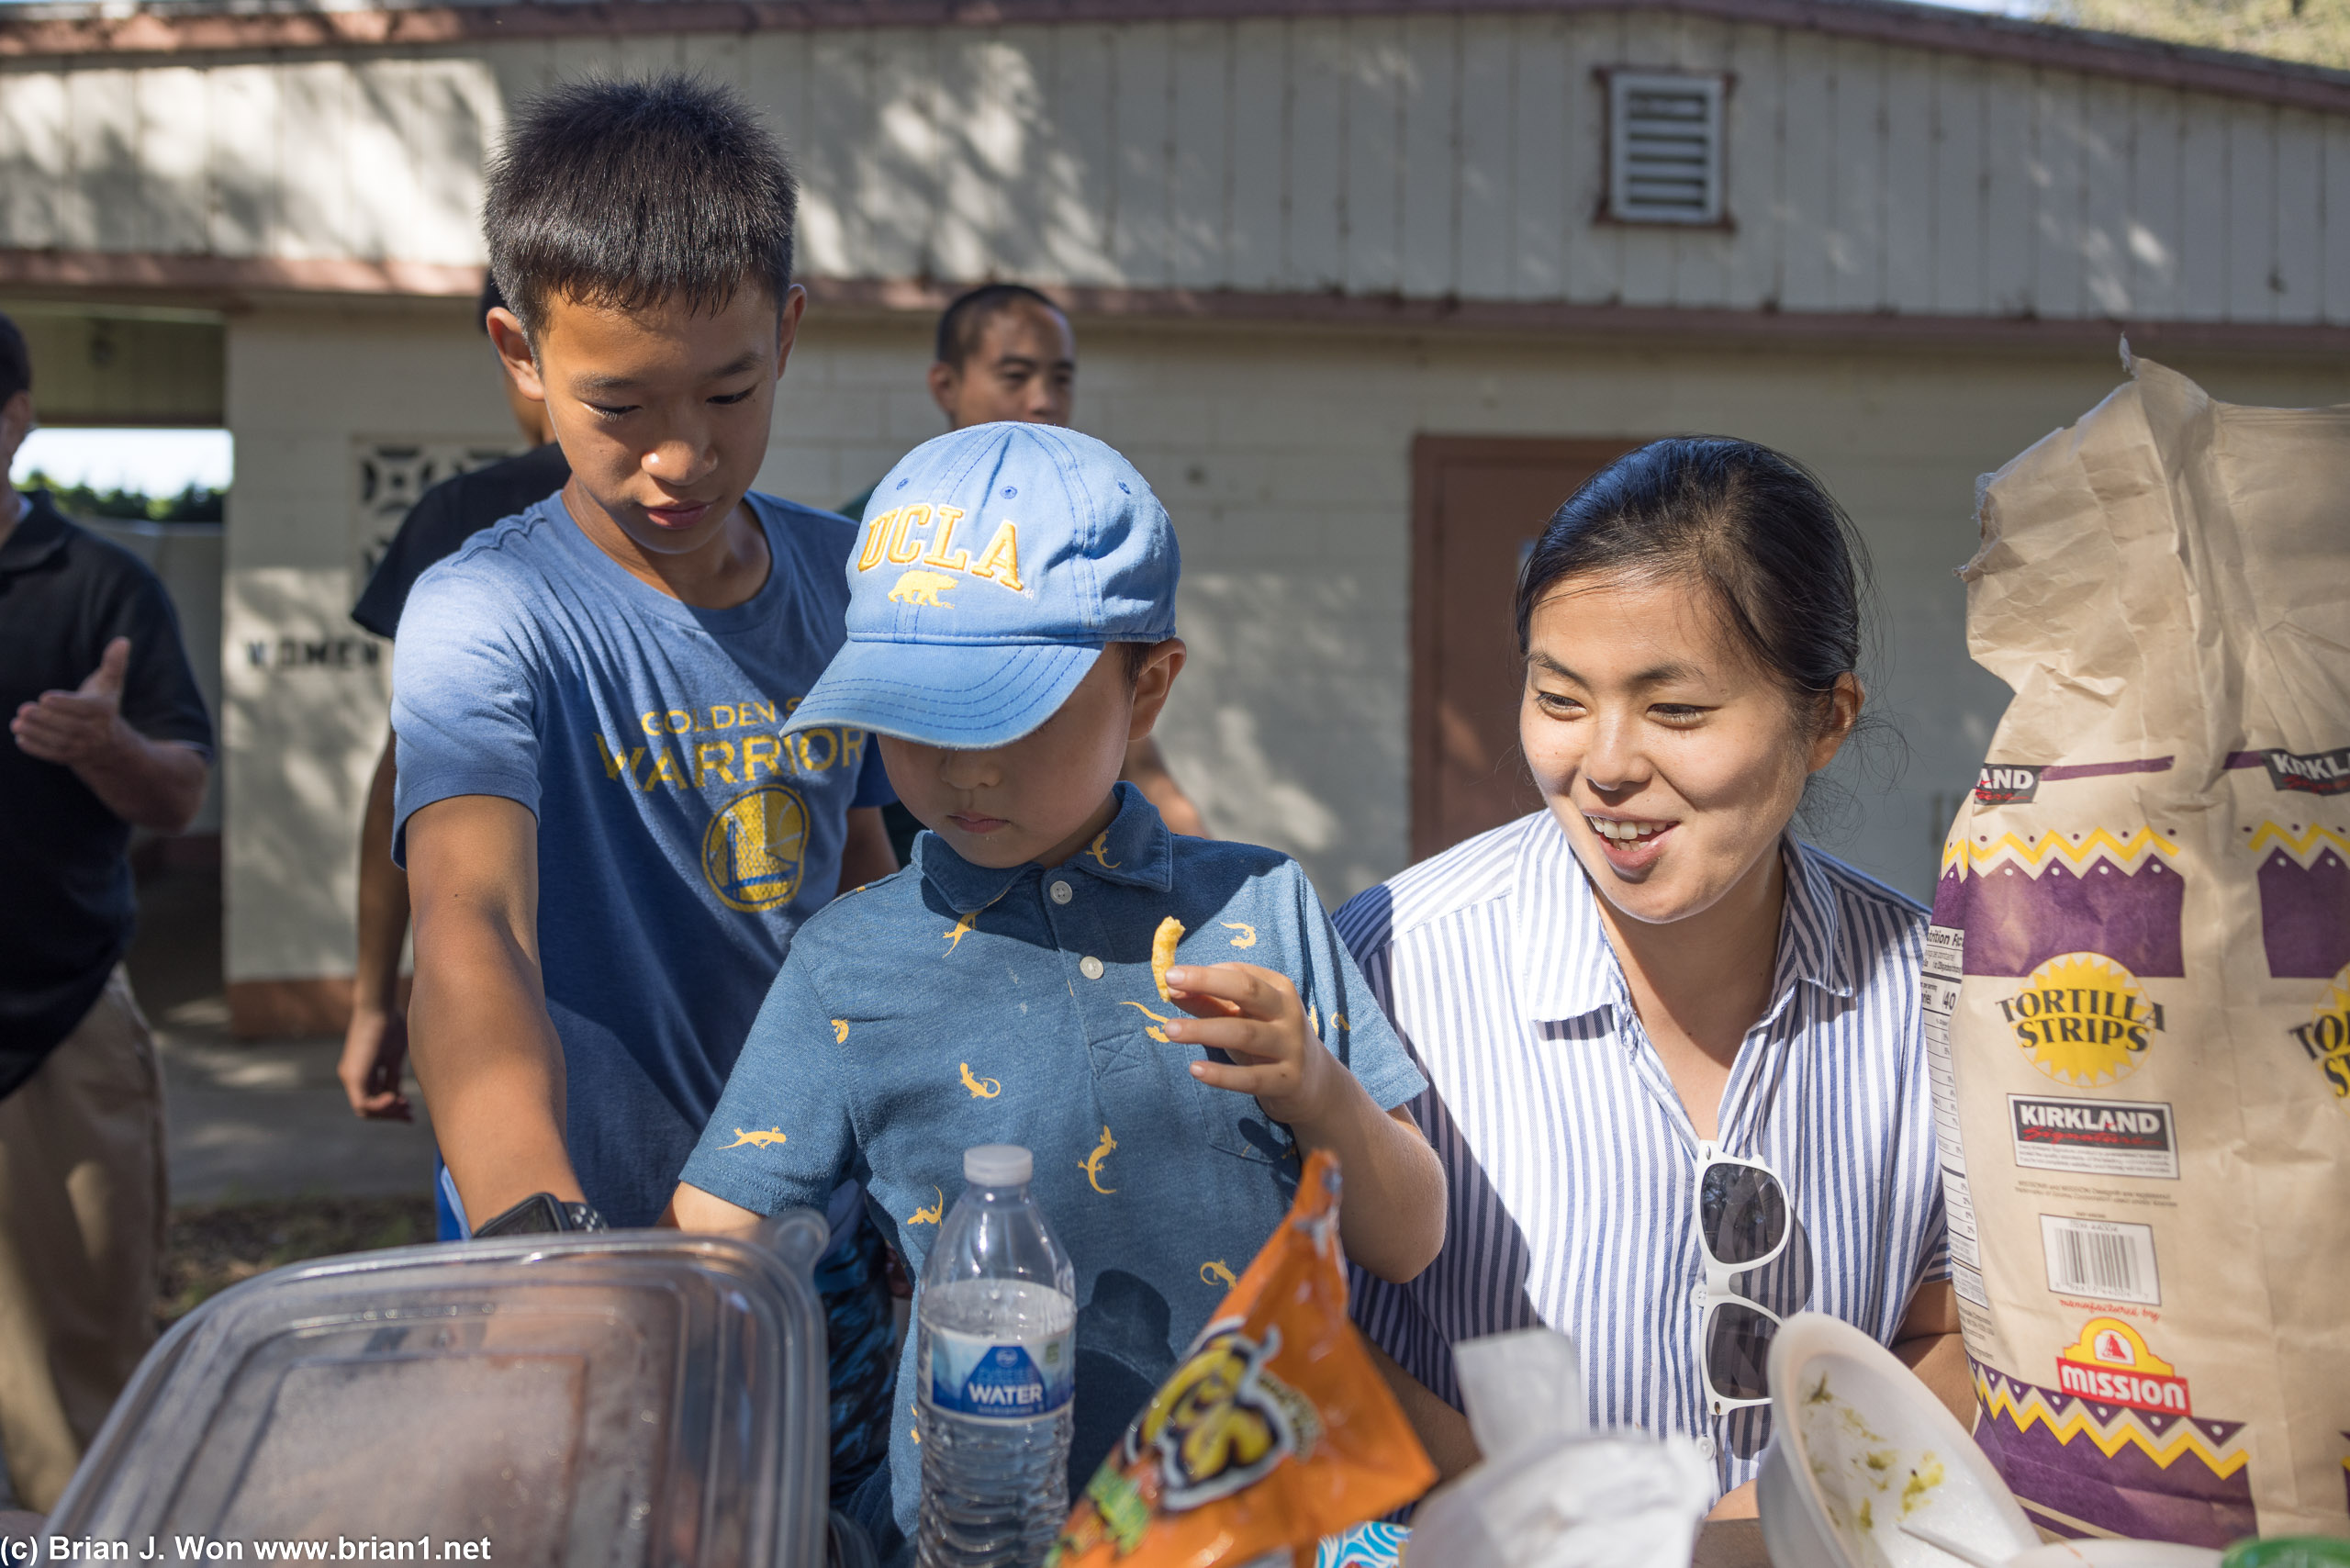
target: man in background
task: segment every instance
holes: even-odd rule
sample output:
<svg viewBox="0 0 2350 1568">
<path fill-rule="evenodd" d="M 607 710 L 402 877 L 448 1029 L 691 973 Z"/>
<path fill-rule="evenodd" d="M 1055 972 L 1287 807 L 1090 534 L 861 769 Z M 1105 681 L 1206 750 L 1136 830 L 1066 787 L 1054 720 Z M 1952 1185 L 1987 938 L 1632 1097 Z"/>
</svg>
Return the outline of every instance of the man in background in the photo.
<svg viewBox="0 0 2350 1568">
<path fill-rule="evenodd" d="M 8 714 L 9 741 L 0 745 L 0 1450 L 21 1506 L 48 1513 L 152 1338 L 167 1195 L 162 1084 L 152 1040 L 121 966 L 136 921 L 129 849 L 133 827 L 170 835 L 185 830 L 204 801 L 214 736 L 167 595 L 156 575 L 132 554 L 71 523 L 43 491 L 20 496 L 6 476 L 34 421 L 28 346 L 13 321 L 0 315 L 0 709 Z"/>
<path fill-rule="evenodd" d="M 1070 424 L 1077 356 L 1073 330 L 1066 315 L 1045 294 L 1024 286 L 998 283 L 968 290 L 950 304 L 938 321 L 934 361 L 928 373 L 928 386 L 951 431 L 988 422 L 1013 420 L 1066 426 Z M 1147 736 L 1130 745 L 1121 778 L 1137 784 L 1174 834 L 1208 836 L 1200 812 L 1170 773 L 1154 739 Z M 891 802 L 883 812 L 900 863 L 910 863 L 912 843 L 921 825 L 901 803 Z M 861 521 L 874 491 L 869 487 L 840 509 L 854 521 Z"/>
<path fill-rule="evenodd" d="M 412 1120 L 412 1108 L 401 1087 L 408 1046 L 405 1004 L 398 989 L 399 966 L 411 916 L 407 874 L 390 856 L 397 744 L 387 730 L 363 818 L 358 874 L 358 946 L 353 1003 L 339 1072 L 355 1115 L 369 1119 Z M 498 370 L 508 405 L 531 450 L 452 477 L 428 489 L 409 511 L 352 610 L 352 620 L 375 636 L 393 638 L 411 588 L 426 569 L 456 551 L 473 534 L 559 490 L 570 478 L 569 465 L 548 429 L 544 403 L 522 397 L 501 359 Z M 486 335 L 488 313 L 506 305 L 494 279 L 486 280 L 476 305 L 476 325 Z M 453 1213 L 437 1193 L 444 1236 L 456 1234 Z"/>
</svg>

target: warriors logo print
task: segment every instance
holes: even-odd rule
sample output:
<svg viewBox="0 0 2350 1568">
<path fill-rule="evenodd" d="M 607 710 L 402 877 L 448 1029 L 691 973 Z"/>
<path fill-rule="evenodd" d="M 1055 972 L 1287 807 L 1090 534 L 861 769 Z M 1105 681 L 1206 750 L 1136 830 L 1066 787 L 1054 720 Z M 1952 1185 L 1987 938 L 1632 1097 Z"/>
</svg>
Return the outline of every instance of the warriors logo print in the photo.
<svg viewBox="0 0 2350 1568">
<path fill-rule="evenodd" d="M 713 893 L 730 908 L 748 913 L 760 913 L 789 902 L 799 890 L 803 873 L 809 825 L 808 812 L 800 796 L 789 787 L 769 783 L 745 791 L 726 803 L 713 816 L 704 834 L 701 857 L 704 875 Z"/>
<path fill-rule="evenodd" d="M 2071 952 L 2049 958 L 2030 972 L 2025 989 L 1995 1003 L 2030 1060 L 2042 1074 L 2076 1089 L 2109 1085 L 2134 1071 L 2155 1034 L 2165 1029 L 2162 1005 L 2148 1000 L 2132 972 L 2109 958 L 2091 952 Z"/>
</svg>

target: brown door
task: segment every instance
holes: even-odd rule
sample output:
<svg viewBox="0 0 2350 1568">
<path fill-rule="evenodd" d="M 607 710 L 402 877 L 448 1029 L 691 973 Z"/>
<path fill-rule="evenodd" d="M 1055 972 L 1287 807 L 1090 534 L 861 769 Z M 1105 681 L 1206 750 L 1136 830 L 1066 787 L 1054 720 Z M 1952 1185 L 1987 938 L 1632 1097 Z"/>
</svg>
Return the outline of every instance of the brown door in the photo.
<svg viewBox="0 0 2350 1568">
<path fill-rule="evenodd" d="M 1523 677 L 1512 619 L 1517 567 L 1551 513 L 1591 475 L 1639 442 L 1620 440 L 1548 440 L 1423 436 L 1415 440 L 1415 539 L 1413 599 L 1413 857 L 1417 860 L 1541 806 L 1520 755 L 1516 727 Z"/>
</svg>

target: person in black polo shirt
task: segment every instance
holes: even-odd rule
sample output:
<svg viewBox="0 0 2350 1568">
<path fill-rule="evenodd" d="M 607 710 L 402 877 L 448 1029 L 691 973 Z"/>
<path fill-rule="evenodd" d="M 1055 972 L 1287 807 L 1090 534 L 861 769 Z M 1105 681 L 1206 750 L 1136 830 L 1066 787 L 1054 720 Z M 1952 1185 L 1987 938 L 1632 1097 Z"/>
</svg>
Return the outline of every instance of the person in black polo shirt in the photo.
<svg viewBox="0 0 2350 1568">
<path fill-rule="evenodd" d="M 19 496 L 6 476 L 32 424 L 29 356 L 15 323 L 0 315 L 0 710 L 8 713 L 9 742 L 0 745 L 0 1450 L 22 1506 L 48 1512 L 151 1341 L 167 1198 L 162 1085 L 153 1044 L 119 963 L 133 934 L 134 901 L 128 851 L 133 826 L 168 834 L 185 831 L 204 800 L 213 734 L 162 584 L 138 557 L 68 521 L 44 491 Z"/>
<path fill-rule="evenodd" d="M 360 846 L 357 958 L 353 1005 L 338 1072 L 355 1114 L 366 1119 L 412 1120 L 412 1108 L 400 1088 L 407 1052 L 406 1012 L 397 988 L 398 966 L 411 915 L 406 873 L 390 857 L 397 746 L 388 732 L 365 804 Z M 476 532 L 519 512 L 565 487 L 571 471 L 547 426 L 544 404 L 521 397 L 500 362 L 499 375 L 513 418 L 532 447 L 523 454 L 452 477 L 428 489 L 408 514 L 351 612 L 355 622 L 376 636 L 393 638 L 410 590 L 425 570 L 454 552 Z M 505 303 L 493 278 L 485 282 L 477 305 L 476 324 L 485 331 L 488 313 Z M 444 1199 L 441 1202 L 443 1235 L 458 1234 Z"/>
</svg>

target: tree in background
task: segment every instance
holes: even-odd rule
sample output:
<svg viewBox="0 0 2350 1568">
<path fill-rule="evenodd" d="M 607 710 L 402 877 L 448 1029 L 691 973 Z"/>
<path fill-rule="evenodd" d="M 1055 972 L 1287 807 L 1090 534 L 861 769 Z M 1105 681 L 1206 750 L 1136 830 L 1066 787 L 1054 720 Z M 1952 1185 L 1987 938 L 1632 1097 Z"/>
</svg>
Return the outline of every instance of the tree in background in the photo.
<svg viewBox="0 0 2350 1568">
<path fill-rule="evenodd" d="M 62 485 L 35 468 L 26 478 L 21 487 L 49 489 L 60 510 L 70 516 L 151 521 L 158 522 L 223 522 L 225 491 L 191 483 L 175 496 L 151 497 L 140 491 L 115 488 L 100 491 L 84 485 Z"/>
<path fill-rule="evenodd" d="M 2252 53 L 2322 66 L 2350 69 L 2350 0 L 2046 0 L 2040 19 L 2082 28 L 2146 37 L 2185 45 Z"/>
</svg>

